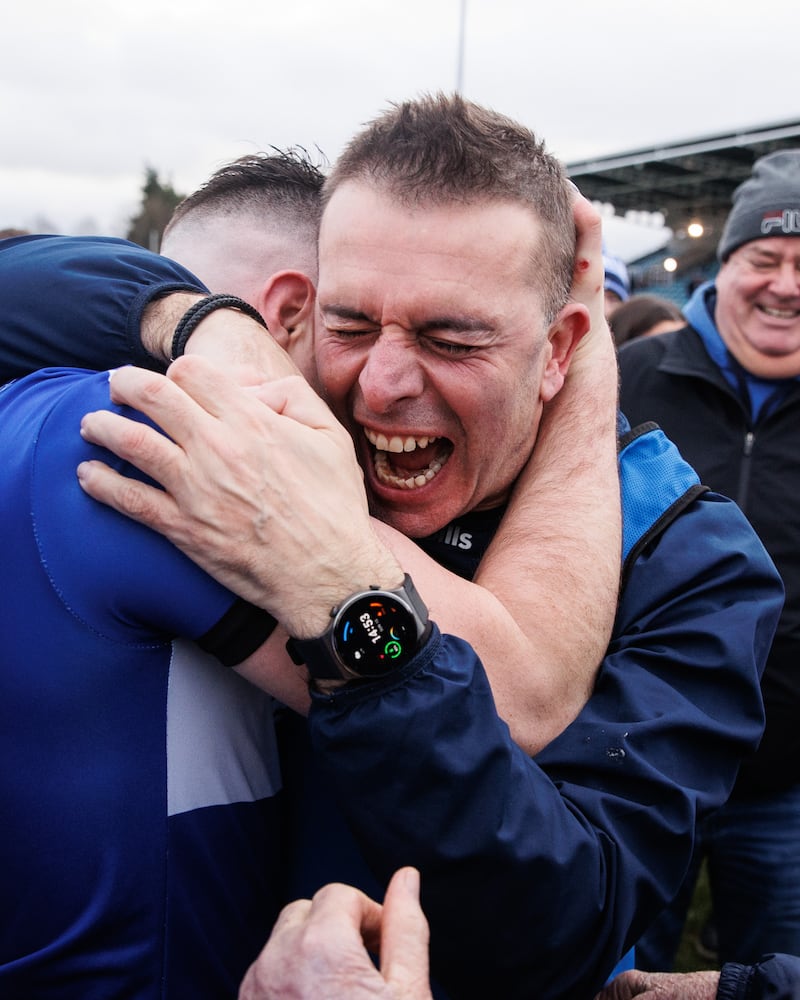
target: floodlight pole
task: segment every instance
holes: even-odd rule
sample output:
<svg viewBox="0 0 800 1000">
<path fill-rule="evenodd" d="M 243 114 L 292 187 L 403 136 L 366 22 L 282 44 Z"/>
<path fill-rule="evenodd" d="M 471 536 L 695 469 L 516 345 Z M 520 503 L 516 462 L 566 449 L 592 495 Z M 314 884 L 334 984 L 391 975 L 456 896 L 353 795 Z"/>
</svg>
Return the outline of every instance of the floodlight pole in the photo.
<svg viewBox="0 0 800 1000">
<path fill-rule="evenodd" d="M 461 95 L 463 88 L 463 76 L 464 58 L 465 36 L 466 10 L 467 0 L 460 0 L 459 38 L 457 68 L 457 73 L 456 92 Z"/>
</svg>

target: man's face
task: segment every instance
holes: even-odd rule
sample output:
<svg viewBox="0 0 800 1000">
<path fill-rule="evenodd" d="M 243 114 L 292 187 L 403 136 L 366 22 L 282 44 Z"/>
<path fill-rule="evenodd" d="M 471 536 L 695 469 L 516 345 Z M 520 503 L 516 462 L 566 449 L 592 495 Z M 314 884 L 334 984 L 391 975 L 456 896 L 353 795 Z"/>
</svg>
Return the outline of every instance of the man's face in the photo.
<svg viewBox="0 0 800 1000">
<path fill-rule="evenodd" d="M 374 514 L 411 537 L 427 536 L 466 511 L 501 504 L 532 450 L 543 405 L 562 384 L 550 375 L 552 347 L 548 339 L 531 259 L 540 224 L 525 207 L 503 202 L 407 208 L 366 182 L 347 182 L 335 192 L 325 212 L 321 232 L 316 356 L 323 393 L 355 440 Z"/>
<path fill-rule="evenodd" d="M 720 269 L 716 282 L 717 291 L 716 322 L 719 332 L 731 352 L 747 371 L 765 378 L 787 378 L 800 374 L 800 237 L 771 237 L 750 242 L 735 250 Z"/>
</svg>

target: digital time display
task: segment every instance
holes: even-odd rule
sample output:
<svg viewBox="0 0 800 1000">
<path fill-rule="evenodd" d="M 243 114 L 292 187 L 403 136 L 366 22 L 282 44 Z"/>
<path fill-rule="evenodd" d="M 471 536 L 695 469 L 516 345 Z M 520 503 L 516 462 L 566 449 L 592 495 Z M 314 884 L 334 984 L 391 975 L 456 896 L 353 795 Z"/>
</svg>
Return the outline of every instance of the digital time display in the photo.
<svg viewBox="0 0 800 1000">
<path fill-rule="evenodd" d="M 415 644 L 409 640 L 416 639 L 415 618 L 405 606 L 387 597 L 365 596 L 349 607 L 338 623 L 334 638 L 338 655 L 360 675 L 377 676 L 402 661 L 405 648 Z"/>
</svg>

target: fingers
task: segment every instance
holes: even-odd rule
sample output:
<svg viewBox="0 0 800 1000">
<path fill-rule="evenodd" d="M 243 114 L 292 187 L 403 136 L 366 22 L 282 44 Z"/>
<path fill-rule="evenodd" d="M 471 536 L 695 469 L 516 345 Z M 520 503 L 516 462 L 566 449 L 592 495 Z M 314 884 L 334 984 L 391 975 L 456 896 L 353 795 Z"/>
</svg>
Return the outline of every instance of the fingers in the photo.
<svg viewBox="0 0 800 1000">
<path fill-rule="evenodd" d="M 130 366 L 115 370 L 110 375 L 110 394 L 113 402 L 127 405 L 145 414 L 171 438 L 179 442 L 205 436 L 209 417 L 219 419 L 225 417 L 247 398 L 238 384 L 207 359 L 198 355 L 178 358 L 170 367 L 167 376 Z"/>
<path fill-rule="evenodd" d="M 110 395 L 113 402 L 127 405 L 144 413 L 171 437 L 177 437 L 182 430 L 193 427 L 195 419 L 202 415 L 204 408 L 178 386 L 177 382 L 169 377 L 131 366 L 110 372 Z M 182 359 L 172 365 L 170 370 L 188 368 L 188 377 L 193 377 L 201 384 L 207 384 L 213 374 L 213 369 L 208 361 L 198 358 Z M 217 374 L 221 392 L 227 381 Z M 224 407 L 224 401 L 217 401 L 214 405 L 219 409 Z M 212 396 L 211 390 L 207 388 L 206 399 Z"/>
<path fill-rule="evenodd" d="M 174 443 L 149 425 L 106 410 L 87 413 L 81 421 L 80 435 L 88 442 L 106 448 L 123 460 L 137 467 L 152 479 L 167 486 L 171 477 L 178 476 L 181 451 Z"/>
<path fill-rule="evenodd" d="M 263 1000 L 289 993 L 287 985 L 297 986 L 295 979 L 296 959 L 294 941 L 306 922 L 312 904 L 310 900 L 302 899 L 292 902 L 283 908 L 268 940 L 255 962 L 249 967 L 240 986 L 237 1000 Z M 292 995 L 303 996 L 302 990 L 296 989 Z"/>
<path fill-rule="evenodd" d="M 266 383 L 262 383 L 253 390 L 256 398 L 280 415 L 290 418 L 313 429 L 330 429 L 338 427 L 338 423 L 327 405 L 302 377 L 295 376 Z"/>
<path fill-rule="evenodd" d="M 85 440 L 107 449 L 142 472 L 164 488 L 166 494 L 139 481 L 127 479 L 100 463 L 85 463 L 79 468 L 78 481 L 91 496 L 158 530 L 168 533 L 178 523 L 181 504 L 185 504 L 193 467 L 204 460 L 210 462 L 215 451 L 228 452 L 234 443 L 244 438 L 245 424 L 259 424 L 270 416 L 270 411 L 252 398 L 234 382 L 219 374 L 209 362 L 201 358 L 181 359 L 173 365 L 175 379 L 132 367 L 118 369 L 110 376 L 110 396 L 115 403 L 127 405 L 143 413 L 162 429 L 162 433 L 145 423 L 108 411 L 96 411 L 85 415 L 81 424 L 81 433 Z M 180 538 L 170 535 L 176 544 L 180 544 Z M 195 470 L 195 480 L 204 476 Z"/>
<path fill-rule="evenodd" d="M 685 973 L 652 973 L 635 970 L 629 970 L 619 975 L 596 996 L 595 1000 L 631 1000 L 635 997 L 645 1000 L 716 1000 L 720 973 L 715 971 L 705 971 Z"/>
<path fill-rule="evenodd" d="M 174 443 L 149 425 L 129 419 L 111 411 L 96 411 L 85 415 L 81 423 L 81 436 L 88 442 L 106 448 L 125 461 L 137 466 L 146 475 L 169 488 L 171 481 L 180 477 L 182 453 Z M 174 523 L 178 512 L 172 497 L 162 491 L 138 479 L 127 478 L 101 461 L 88 461 L 80 464 L 77 470 L 78 481 L 87 494 L 142 523 L 152 526 L 156 524 L 167 525 Z M 132 369 L 119 370 L 123 393 L 138 382 L 138 370 Z M 141 372 L 146 376 L 154 373 Z"/>
<path fill-rule="evenodd" d="M 380 978 L 362 943 L 362 927 L 369 938 L 377 938 L 381 907 L 361 892 L 349 886 L 331 884 L 320 889 L 311 900 L 298 900 L 283 909 L 268 941 L 255 963 L 249 969 L 240 987 L 239 1000 L 267 1000 L 290 997 L 300 1000 L 330 1000 L 341 997 L 359 998 L 376 996 Z"/>
<path fill-rule="evenodd" d="M 319 890 L 312 900 L 299 900 L 284 908 L 262 953 L 248 971 L 241 985 L 239 1000 L 268 1000 L 273 997 L 322 1000 L 384 996 L 402 997 L 406 1000 L 432 1000 L 428 977 L 428 926 L 419 904 L 419 876 L 415 869 L 408 868 L 397 871 L 389 886 L 383 907 L 355 888 L 339 884 L 330 884 Z M 377 972 L 365 948 L 377 953 L 381 937 L 381 973 Z"/>
<path fill-rule="evenodd" d="M 272 931 L 273 936 L 292 933 L 295 929 L 301 926 L 307 921 L 312 905 L 312 901 L 307 899 L 298 899 L 283 907 L 275 924 Z"/>
<path fill-rule="evenodd" d="M 398 870 L 394 875 L 387 889 L 383 909 L 383 927 L 381 939 L 381 973 L 386 981 L 397 987 L 400 995 L 422 996 L 427 995 L 429 980 L 429 927 L 419 901 L 420 878 L 417 870 L 409 867 Z"/>
<path fill-rule="evenodd" d="M 613 342 L 608 324 L 605 318 L 604 285 L 604 268 L 602 252 L 602 218 L 590 202 L 579 194 L 576 187 L 573 202 L 573 215 L 576 231 L 576 249 L 570 298 L 571 302 L 584 305 L 589 310 L 590 324 L 589 334 L 583 338 L 573 359 L 571 373 L 579 374 L 583 368 L 598 358 L 611 377 L 616 378 L 616 363 Z"/>
<path fill-rule="evenodd" d="M 359 890 L 352 887 L 336 883 L 324 886 L 314 895 L 309 914 L 309 926 L 313 924 L 321 928 L 336 929 L 336 933 L 342 935 L 342 947 L 348 939 L 351 946 L 356 940 L 362 941 L 369 951 L 378 954 L 380 948 L 382 915 L 383 907 Z"/>
<path fill-rule="evenodd" d="M 576 249 L 573 282 L 572 297 L 583 301 L 602 292 L 604 275 L 602 257 L 602 218 L 592 204 L 575 190 L 576 192 L 573 202 L 573 214 L 576 230 Z"/>
<path fill-rule="evenodd" d="M 242 395 L 241 386 L 232 378 L 207 358 L 192 355 L 179 358 L 170 367 L 167 374 L 167 381 L 181 388 L 187 396 L 182 398 L 176 393 L 171 393 L 169 389 L 162 387 L 161 393 L 166 411 L 163 415 L 169 417 L 173 408 L 177 418 L 184 416 L 184 408 L 191 411 L 192 407 L 185 400 L 191 401 L 212 416 L 222 418 Z M 145 409 L 148 414 L 171 435 L 176 428 L 167 427 L 159 416 Z M 131 404 L 142 410 L 141 401 Z"/>
<path fill-rule="evenodd" d="M 80 485 L 88 495 L 143 524 L 152 527 L 157 525 L 166 530 L 175 523 L 179 513 L 173 500 L 167 493 L 138 480 L 126 478 L 100 461 L 89 461 L 79 464 L 77 471 L 77 477 Z"/>
<path fill-rule="evenodd" d="M 573 216 L 575 221 L 579 250 L 591 253 L 602 251 L 602 218 L 596 208 L 576 190 L 576 194 L 573 203 Z"/>
<path fill-rule="evenodd" d="M 643 995 L 648 988 L 648 982 L 645 974 L 637 970 L 629 970 L 617 976 L 596 995 L 595 1000 L 631 1000 L 635 997 Z"/>
</svg>

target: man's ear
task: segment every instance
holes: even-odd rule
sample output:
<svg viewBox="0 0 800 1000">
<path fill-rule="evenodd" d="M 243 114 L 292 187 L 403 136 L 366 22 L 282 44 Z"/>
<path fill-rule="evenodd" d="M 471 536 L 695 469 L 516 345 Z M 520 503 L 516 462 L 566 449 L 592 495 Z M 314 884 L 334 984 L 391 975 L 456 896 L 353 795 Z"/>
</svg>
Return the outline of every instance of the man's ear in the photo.
<svg viewBox="0 0 800 1000">
<path fill-rule="evenodd" d="M 541 402 L 549 402 L 562 388 L 575 350 L 581 340 L 590 329 L 590 318 L 588 310 L 584 305 L 572 302 L 564 306 L 548 330 L 546 350 L 550 353 L 544 367 L 540 392 Z"/>
<path fill-rule="evenodd" d="M 288 270 L 274 273 L 261 289 L 254 304 L 263 317 L 272 336 L 283 349 L 289 351 L 293 343 L 303 336 L 311 337 L 315 302 L 315 289 L 311 280 L 300 271 Z"/>
</svg>

